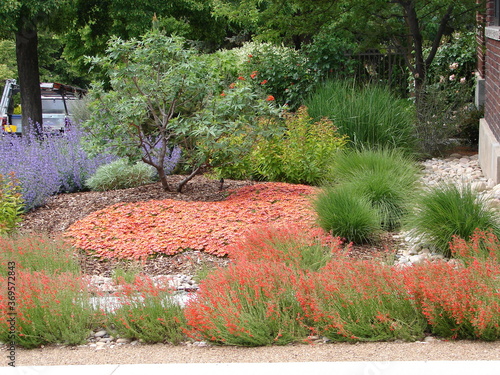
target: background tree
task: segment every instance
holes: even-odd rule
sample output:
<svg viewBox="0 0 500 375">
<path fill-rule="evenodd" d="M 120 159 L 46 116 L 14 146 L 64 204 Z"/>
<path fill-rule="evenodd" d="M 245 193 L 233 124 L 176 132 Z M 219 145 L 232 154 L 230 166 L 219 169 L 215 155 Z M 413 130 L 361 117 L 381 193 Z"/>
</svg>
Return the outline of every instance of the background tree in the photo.
<svg viewBox="0 0 500 375">
<path fill-rule="evenodd" d="M 30 132 L 33 124 L 42 124 L 42 114 L 38 52 L 38 37 L 40 29 L 49 27 L 60 29 L 67 25 L 66 21 L 71 12 L 71 0 L 3 0 L 0 6 L 0 18 L 9 22 L 1 22 L 0 29 L 4 35 L 13 35 L 16 43 L 16 54 L 18 75 L 23 113 L 23 134 Z"/>
<path fill-rule="evenodd" d="M 72 70 L 87 78 L 87 84 L 100 73 L 95 67 L 89 76 L 89 65 L 84 56 L 92 56 L 103 55 L 109 39 L 113 36 L 117 36 L 125 40 L 142 35 L 151 28 L 151 21 L 155 16 L 155 26 L 167 34 L 181 36 L 193 41 L 198 47 L 206 51 L 214 51 L 226 42 L 225 37 L 233 32 L 225 17 L 213 17 L 210 2 L 199 0 L 175 0 L 171 1 L 157 0 L 136 1 L 132 0 L 76 0 L 76 16 L 69 31 L 60 39 L 64 42 L 63 57 L 70 63 Z"/>
</svg>

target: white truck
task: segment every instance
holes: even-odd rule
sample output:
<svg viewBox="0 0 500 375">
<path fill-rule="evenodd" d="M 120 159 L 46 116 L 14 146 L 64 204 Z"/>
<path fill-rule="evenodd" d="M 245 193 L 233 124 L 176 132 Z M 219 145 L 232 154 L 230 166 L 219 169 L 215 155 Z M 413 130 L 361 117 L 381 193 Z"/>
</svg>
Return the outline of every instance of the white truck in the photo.
<svg viewBox="0 0 500 375">
<path fill-rule="evenodd" d="M 60 132 L 64 131 L 66 125 L 71 121 L 72 109 L 77 100 L 81 99 L 86 94 L 86 90 L 58 83 L 40 83 L 41 92 L 43 125 L 43 130 L 47 132 Z M 4 132 L 22 134 L 22 114 L 15 114 L 14 109 L 13 96 L 20 90 L 15 79 L 7 79 L 0 102 L 0 126 Z"/>
</svg>

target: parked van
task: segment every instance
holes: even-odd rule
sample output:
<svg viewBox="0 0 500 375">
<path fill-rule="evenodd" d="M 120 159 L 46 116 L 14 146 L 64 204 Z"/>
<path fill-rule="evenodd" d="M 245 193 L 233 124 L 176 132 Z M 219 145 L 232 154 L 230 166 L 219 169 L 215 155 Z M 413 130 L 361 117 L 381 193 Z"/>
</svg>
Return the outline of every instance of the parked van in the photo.
<svg viewBox="0 0 500 375">
<path fill-rule="evenodd" d="M 46 132 L 63 132 L 67 124 L 71 122 L 72 110 L 77 100 L 81 99 L 87 92 L 82 89 L 57 83 L 40 83 L 41 92 L 42 106 L 43 130 Z M 16 80 L 12 79 L 6 81 L 6 83 L 0 103 L 0 123 L 4 131 L 18 134 L 22 134 L 22 109 L 20 114 L 14 110 L 13 97 L 19 90 Z"/>
</svg>

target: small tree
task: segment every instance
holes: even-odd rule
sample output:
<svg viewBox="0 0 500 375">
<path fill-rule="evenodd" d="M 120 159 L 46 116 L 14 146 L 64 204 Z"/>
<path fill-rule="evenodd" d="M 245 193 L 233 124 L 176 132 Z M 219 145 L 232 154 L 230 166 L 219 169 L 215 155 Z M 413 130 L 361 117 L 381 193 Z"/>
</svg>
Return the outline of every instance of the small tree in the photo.
<svg viewBox="0 0 500 375">
<path fill-rule="evenodd" d="M 166 174 L 166 164 L 170 152 L 177 147 L 182 150 L 182 160 L 189 172 L 176 189 L 180 193 L 184 185 L 200 171 L 215 164 L 227 163 L 251 149 L 251 144 L 256 134 L 257 119 L 265 115 L 274 115 L 278 113 L 269 96 L 265 101 L 242 77 L 229 85 L 215 56 L 200 54 L 194 49 L 186 47 L 186 41 L 179 37 L 169 37 L 154 29 L 140 40 L 134 39 L 127 41 L 116 38 L 111 38 L 105 57 L 94 57 L 91 62 L 106 70 L 112 91 L 105 91 L 103 83 L 95 84 L 90 94 L 94 100 L 91 104 L 92 116 L 84 125 L 91 136 L 87 141 L 91 149 L 97 152 L 107 149 L 121 157 L 125 156 L 131 159 L 140 159 L 156 168 L 163 187 L 166 191 L 171 191 Z M 235 144 L 228 139 L 228 134 L 245 136 L 240 144 Z"/>
</svg>

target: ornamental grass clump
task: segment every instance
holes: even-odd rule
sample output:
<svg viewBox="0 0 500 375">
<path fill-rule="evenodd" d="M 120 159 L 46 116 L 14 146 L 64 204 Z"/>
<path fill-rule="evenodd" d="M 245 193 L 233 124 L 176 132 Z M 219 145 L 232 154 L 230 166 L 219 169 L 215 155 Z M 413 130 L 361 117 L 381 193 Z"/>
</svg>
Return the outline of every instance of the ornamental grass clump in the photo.
<svg viewBox="0 0 500 375">
<path fill-rule="evenodd" d="M 123 158 L 114 161 L 108 164 L 100 166 L 96 171 L 94 175 L 87 179 L 85 183 L 91 190 L 98 191 L 102 191 L 131 188 L 136 187 L 151 183 L 153 182 L 154 168 L 140 161 L 134 164 L 129 163 L 129 161 Z"/>
<path fill-rule="evenodd" d="M 318 87 L 305 104 L 309 109 L 311 116 L 315 118 L 326 117 L 332 120 L 338 128 L 340 133 L 348 136 L 353 147 L 358 148 L 370 147 L 400 148 L 411 154 L 415 151 L 416 139 L 414 129 L 414 116 L 411 104 L 408 100 L 400 99 L 391 93 L 389 88 L 373 85 L 361 86 L 352 81 L 330 80 Z"/>
<path fill-rule="evenodd" d="M 346 186 L 340 186 L 332 188 L 325 188 L 314 200 L 315 209 L 318 217 L 318 225 L 333 236 L 340 237 L 348 242 L 361 243 L 369 242 L 374 240 L 380 231 L 380 224 L 381 220 L 379 212 L 373 206 L 369 199 L 363 195 L 355 194 Z"/>
<path fill-rule="evenodd" d="M 174 298 L 172 291 L 168 285 L 158 285 L 150 278 L 145 275 L 138 275 L 132 283 L 126 283 L 125 279 L 117 280 L 121 287 L 117 295 L 120 307 L 111 312 L 107 312 L 107 323 L 109 330 L 121 337 L 140 340 L 150 344 L 159 342 L 177 344 L 186 338 L 183 332 L 185 325 L 184 313 L 181 306 Z"/>
<path fill-rule="evenodd" d="M 489 230 L 496 235 L 500 235 L 500 223 L 498 217 L 487 205 L 485 198 L 480 196 L 468 185 L 444 184 L 424 191 L 417 200 L 415 207 L 407 221 L 408 228 L 412 230 L 413 235 L 435 247 L 437 251 L 448 257 L 450 253 L 449 244 L 455 236 L 468 240 L 473 234 L 476 229 Z"/>
<path fill-rule="evenodd" d="M 350 195 L 349 199 L 359 203 L 368 200 L 379 216 L 379 229 L 391 231 L 399 229 L 404 218 L 407 214 L 417 187 L 418 171 L 415 161 L 399 149 L 374 149 L 352 150 L 337 153 L 332 160 L 328 176 L 325 181 L 326 191 L 334 191 L 339 196 Z M 347 207 L 338 210 L 340 212 L 348 211 Z M 336 206 L 331 206 L 329 210 L 335 210 Z M 338 204 L 342 203 L 332 201 L 330 204 Z M 321 220 L 323 215 L 318 211 Z M 327 209 L 323 207 L 322 212 Z"/>
</svg>

